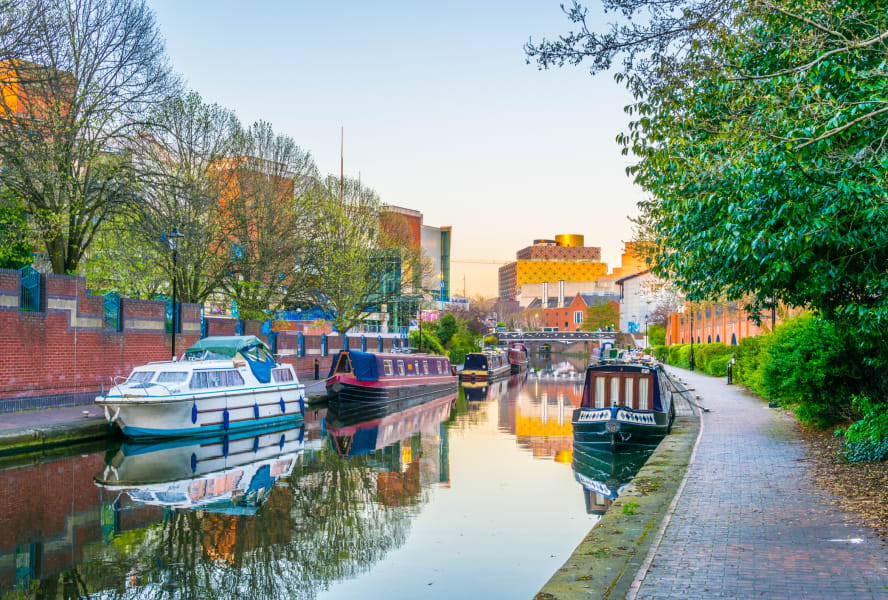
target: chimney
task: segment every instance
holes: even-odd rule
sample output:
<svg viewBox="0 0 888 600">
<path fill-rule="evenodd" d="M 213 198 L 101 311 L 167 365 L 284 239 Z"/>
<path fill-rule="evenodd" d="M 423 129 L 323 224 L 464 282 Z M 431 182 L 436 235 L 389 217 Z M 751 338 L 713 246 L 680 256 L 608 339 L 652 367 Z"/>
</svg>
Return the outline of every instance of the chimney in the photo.
<svg viewBox="0 0 888 600">
<path fill-rule="evenodd" d="M 542 282 L 542 301 L 541 305 L 543 309 L 548 308 L 548 282 Z"/>
<path fill-rule="evenodd" d="M 565 307 L 565 284 L 564 280 L 558 280 L 558 307 L 561 308 Z"/>
</svg>

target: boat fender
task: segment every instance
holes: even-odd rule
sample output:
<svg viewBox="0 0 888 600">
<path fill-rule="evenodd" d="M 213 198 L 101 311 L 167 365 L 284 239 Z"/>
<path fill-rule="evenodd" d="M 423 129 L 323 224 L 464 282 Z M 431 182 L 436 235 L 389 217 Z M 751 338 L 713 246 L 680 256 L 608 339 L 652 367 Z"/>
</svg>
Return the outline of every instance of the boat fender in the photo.
<svg viewBox="0 0 888 600">
<path fill-rule="evenodd" d="M 300 394 L 299 399 L 299 404 L 300 412 L 304 417 L 305 411 L 305 407 L 304 396 Z"/>
<path fill-rule="evenodd" d="M 191 469 L 193 474 L 196 470 L 197 464 L 197 458 L 195 453 L 192 453 L 190 463 Z"/>
<path fill-rule="evenodd" d="M 285 434 L 282 434 L 279 441 L 279 448 L 282 450 L 284 446 L 285 442 Z"/>
<path fill-rule="evenodd" d="M 258 419 L 259 417 L 259 409 L 258 404 L 254 402 L 253 413 L 254 411 L 254 418 Z"/>
<path fill-rule="evenodd" d="M 259 448 L 259 438 L 258 436 L 254 438 L 253 451 L 255 453 L 257 453 Z"/>
<path fill-rule="evenodd" d="M 301 443 L 304 441 L 305 429 L 304 425 L 303 427 L 300 428 L 299 441 Z"/>
<path fill-rule="evenodd" d="M 283 397 L 281 397 L 280 400 L 280 404 L 281 412 L 284 413 L 286 412 L 285 403 Z"/>
<path fill-rule="evenodd" d="M 222 446 L 223 456 L 227 458 L 229 453 L 229 445 L 230 441 L 228 435 L 223 436 L 223 442 Z"/>
<path fill-rule="evenodd" d="M 223 426 L 224 430 L 228 431 L 230 424 L 230 417 L 228 409 L 226 408 L 223 413 Z"/>
<path fill-rule="evenodd" d="M 191 413 L 191 419 L 193 424 L 197 424 L 196 423 L 198 416 L 198 410 L 196 406 L 196 403 L 193 403 Z"/>
</svg>

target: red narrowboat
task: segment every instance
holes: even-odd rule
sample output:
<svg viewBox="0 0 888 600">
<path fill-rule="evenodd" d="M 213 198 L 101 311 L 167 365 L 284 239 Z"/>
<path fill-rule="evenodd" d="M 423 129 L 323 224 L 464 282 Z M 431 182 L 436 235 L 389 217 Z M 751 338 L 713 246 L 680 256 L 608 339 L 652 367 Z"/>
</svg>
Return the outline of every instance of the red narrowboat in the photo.
<svg viewBox="0 0 888 600">
<path fill-rule="evenodd" d="M 527 369 L 529 365 L 529 354 L 525 344 L 518 342 L 513 342 L 510 347 L 508 353 L 511 370 L 513 374 L 519 373 Z"/>
<path fill-rule="evenodd" d="M 326 384 L 328 395 L 338 395 L 339 399 L 372 402 L 387 402 L 442 392 L 455 391 L 458 385 L 458 378 L 447 357 L 427 354 L 379 354 L 348 350 L 339 352 L 333 361 Z"/>
</svg>

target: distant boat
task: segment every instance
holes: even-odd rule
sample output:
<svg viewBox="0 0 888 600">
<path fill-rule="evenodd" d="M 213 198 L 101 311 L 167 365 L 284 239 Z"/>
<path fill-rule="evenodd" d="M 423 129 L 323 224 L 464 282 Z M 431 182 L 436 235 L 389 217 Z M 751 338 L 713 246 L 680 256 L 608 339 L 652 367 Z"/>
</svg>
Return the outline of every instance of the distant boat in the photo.
<svg viewBox="0 0 888 600">
<path fill-rule="evenodd" d="M 630 363 L 607 363 L 587 366 L 581 405 L 573 412 L 572 421 L 575 443 L 601 445 L 616 449 L 655 446 L 670 431 L 674 418 L 674 407 L 665 374 L 661 366 L 657 365 Z"/>
<path fill-rule="evenodd" d="M 511 370 L 511 373 L 516 374 L 527 369 L 529 365 L 529 354 L 525 344 L 518 342 L 513 342 L 510 347 L 508 353 Z"/>
<path fill-rule="evenodd" d="M 304 386 L 299 381 L 291 365 L 277 363 L 267 346 L 255 336 L 215 336 L 201 339 L 186 351 L 183 360 L 150 363 L 135 368 L 126 380 L 112 387 L 107 394 L 96 398 L 94 403 L 103 409 L 109 423 L 118 426 L 124 435 L 134 438 L 218 435 L 238 430 L 287 424 L 298 425 L 304 414 Z"/>
<path fill-rule="evenodd" d="M 385 402 L 456 391 L 458 379 L 447 357 L 427 354 L 385 354 L 343 350 L 334 357 L 326 384 L 328 394 L 344 400 L 371 402 Z"/>
<path fill-rule="evenodd" d="M 463 381 L 475 381 L 492 380 L 507 376 L 511 373 L 511 366 L 507 355 L 503 350 L 491 348 L 481 352 L 471 353 L 467 354 L 463 369 L 460 373 L 460 379 Z"/>
</svg>

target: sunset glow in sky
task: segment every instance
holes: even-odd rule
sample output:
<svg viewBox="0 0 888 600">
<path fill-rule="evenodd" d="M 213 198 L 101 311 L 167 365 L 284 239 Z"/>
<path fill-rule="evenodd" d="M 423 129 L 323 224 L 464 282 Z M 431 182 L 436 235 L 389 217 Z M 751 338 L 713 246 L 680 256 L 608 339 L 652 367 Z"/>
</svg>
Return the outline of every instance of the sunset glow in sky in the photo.
<svg viewBox="0 0 888 600">
<path fill-rule="evenodd" d="M 525 62 L 524 41 L 566 32 L 569 24 L 555 0 L 424 3 L 406 2 L 255 2 L 151 0 L 174 68 L 204 99 L 232 108 L 245 123 L 264 118 L 312 153 L 322 173 L 339 172 L 340 127 L 345 127 L 345 170 L 376 189 L 385 203 L 421 210 L 428 225 L 453 225 L 452 291 L 462 294 L 464 275 L 468 294 L 497 294 L 497 264 L 460 264 L 459 259 L 506 261 L 535 238 L 571 233 L 585 234 L 586 244 L 601 246 L 603 261 L 618 267 L 622 242 L 631 239 L 629 216 L 643 193 L 624 174 L 628 162 L 613 139 L 628 123 L 622 107 L 632 99 L 607 73 L 592 77 L 581 67 L 541 72 Z"/>
</svg>

